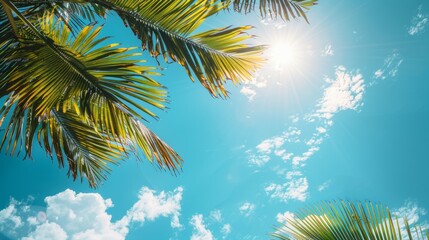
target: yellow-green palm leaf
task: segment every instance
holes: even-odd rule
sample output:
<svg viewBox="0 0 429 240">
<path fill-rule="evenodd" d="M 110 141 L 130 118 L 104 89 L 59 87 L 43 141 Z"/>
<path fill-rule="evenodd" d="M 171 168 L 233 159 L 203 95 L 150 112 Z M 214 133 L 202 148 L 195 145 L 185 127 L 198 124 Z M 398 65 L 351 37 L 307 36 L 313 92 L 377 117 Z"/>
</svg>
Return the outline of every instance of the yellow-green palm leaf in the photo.
<svg viewBox="0 0 429 240">
<path fill-rule="evenodd" d="M 317 4 L 317 0 L 223 0 L 224 3 L 228 5 L 231 4 L 233 5 L 233 9 L 238 12 L 248 13 L 254 11 L 258 6 L 260 14 L 263 18 L 267 17 L 274 18 L 279 17 L 284 20 L 288 21 L 294 18 L 302 17 L 308 22 L 307 16 L 305 11 L 309 9 L 313 5 Z"/>
<path fill-rule="evenodd" d="M 79 32 L 81 28 L 85 26 L 89 23 L 97 21 L 99 17 L 105 17 L 106 13 L 106 9 L 95 3 L 91 1 L 79 0 L 68 1 L 60 0 L 41 1 L 27 0 L 12 0 L 11 2 L 15 4 L 18 8 L 26 10 L 23 12 L 32 18 L 36 18 L 41 17 L 48 12 L 55 14 L 58 18 L 62 20 L 65 25 L 73 32 Z"/>
<path fill-rule="evenodd" d="M 297 212 L 294 216 L 286 217 L 284 225 L 276 229 L 272 236 L 277 239 L 288 240 L 360 240 L 364 239 L 371 240 L 400 240 L 404 239 L 413 240 L 429 240 L 429 233 L 427 229 L 423 229 L 418 225 L 410 226 L 405 216 L 393 216 L 389 209 L 380 204 L 376 204 L 369 202 L 364 203 L 360 202 L 356 203 L 346 201 L 323 202 Z"/>
<path fill-rule="evenodd" d="M 181 164 L 179 155 L 135 118 L 143 112 L 155 118 L 155 114 L 143 104 L 163 109 L 167 91 L 160 84 L 149 77 L 154 67 L 141 66 L 141 61 L 132 59 L 135 54 L 128 48 L 120 48 L 115 44 L 109 44 L 99 47 L 106 39 L 98 37 L 101 27 L 86 26 L 74 38 L 70 34 L 70 29 L 51 14 L 46 15 L 37 22 L 30 22 L 11 4 L 11 8 L 18 16 L 21 21 L 14 21 L 21 29 L 18 33 L 9 26 L 5 32 L 9 34 L 15 34 L 16 38 L 9 43 L 6 38 L 0 37 L 0 42 L 8 46 L 0 49 L 0 62 L 17 63 L 4 66 L 0 88 L 3 96 L 7 96 L 6 102 L 0 112 L 2 119 L 0 123 L 8 122 L 1 144 L 9 152 L 14 153 L 21 148 L 21 138 L 24 138 L 24 149 L 30 158 L 33 138 L 37 135 L 40 143 L 50 156 L 54 151 L 60 165 L 64 166 L 64 159 L 67 159 L 70 171 L 74 179 L 78 176 L 87 178 L 91 186 L 95 187 L 101 180 L 105 179 L 105 173 L 109 171 L 108 163 L 113 163 L 139 148 L 150 161 L 154 161 L 162 169 L 177 171 Z M 3 19 L 0 24 L 5 22 L 5 15 L 0 15 Z"/>
<path fill-rule="evenodd" d="M 89 9 L 94 9 L 98 15 L 103 15 L 105 11 L 110 10 L 116 12 L 141 40 L 143 49 L 148 51 L 154 57 L 162 56 L 166 62 L 171 60 L 183 66 L 191 79 L 197 78 L 206 89 L 214 96 L 228 96 L 224 85 L 228 79 L 235 84 L 251 79 L 252 74 L 260 67 L 263 62 L 261 55 L 264 46 L 251 46 L 243 42 L 252 36 L 246 33 L 250 26 L 219 28 L 200 33 L 196 33 L 197 28 L 209 17 L 226 8 L 225 4 L 219 0 L 180 0 L 139 0 L 135 1 L 121 0 L 94 0 L 88 5 L 87 1 L 77 0 L 63 1 L 55 0 L 39 3 L 23 0 L 12 1 L 33 9 L 54 9 L 58 16 L 62 16 L 61 12 L 71 11 L 71 16 L 82 15 L 89 19 L 94 19 L 87 13 Z M 64 6 L 64 2 L 70 3 L 68 7 Z M 77 25 L 79 21 L 71 21 Z"/>
<path fill-rule="evenodd" d="M 250 28 L 249 26 L 220 28 L 196 34 L 196 30 L 208 17 L 221 11 L 225 6 L 219 1 L 195 0 L 184 0 L 180 1 L 170 0 L 149 0 L 143 1 L 109 0 L 107 1 L 94 1 L 101 5 L 116 12 L 141 40 L 143 48 L 148 50 L 153 57 L 162 56 L 165 61 L 173 60 L 184 67 L 191 79 L 197 78 L 202 84 L 214 96 L 228 96 L 224 86 L 227 79 L 237 83 L 250 79 L 254 71 L 261 66 L 263 60 L 260 56 L 263 46 L 250 46 L 242 42 L 252 36 L 245 33 Z"/>
</svg>

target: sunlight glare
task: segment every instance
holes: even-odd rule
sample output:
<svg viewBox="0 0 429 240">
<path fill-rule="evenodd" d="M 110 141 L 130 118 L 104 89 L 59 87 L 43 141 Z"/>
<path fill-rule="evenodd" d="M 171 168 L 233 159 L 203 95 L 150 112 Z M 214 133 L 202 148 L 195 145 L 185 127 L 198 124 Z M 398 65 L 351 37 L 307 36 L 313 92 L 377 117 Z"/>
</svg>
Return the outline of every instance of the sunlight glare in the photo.
<svg viewBox="0 0 429 240">
<path fill-rule="evenodd" d="M 287 39 L 283 41 L 277 41 L 269 46 L 268 55 L 269 62 L 274 66 L 275 70 L 279 71 L 295 69 L 299 68 L 300 64 L 307 53 L 302 47 L 301 45 Z"/>
<path fill-rule="evenodd" d="M 295 47 L 295 46 L 287 42 L 280 42 L 273 44 L 270 48 L 270 52 L 269 57 L 270 61 L 274 64 L 276 70 L 283 70 L 284 68 L 295 67 L 298 62 L 299 56 L 298 52 Z"/>
</svg>

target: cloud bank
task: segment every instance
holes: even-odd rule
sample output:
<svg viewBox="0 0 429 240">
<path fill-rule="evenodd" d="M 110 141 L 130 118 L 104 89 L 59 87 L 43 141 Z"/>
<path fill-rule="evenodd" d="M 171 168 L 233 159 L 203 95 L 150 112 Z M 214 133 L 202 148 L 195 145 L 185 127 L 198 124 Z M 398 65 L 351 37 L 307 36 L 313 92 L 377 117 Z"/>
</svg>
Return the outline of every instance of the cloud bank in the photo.
<svg viewBox="0 0 429 240">
<path fill-rule="evenodd" d="M 179 187 L 170 192 L 161 191 L 160 193 L 143 186 L 140 191 L 136 202 L 119 221 L 112 222 L 112 216 L 107 213 L 107 209 L 114 207 L 113 202 L 109 199 L 104 199 L 99 193 L 78 193 L 69 189 L 52 196 L 45 197 L 46 208 L 32 206 L 27 202 L 20 202 L 12 199 L 8 207 L 0 211 L 0 231 L 7 236 L 14 239 L 21 238 L 25 240 L 42 239 L 53 239 L 57 240 L 66 239 L 78 240 L 82 239 L 102 239 L 117 240 L 126 239 L 131 223 L 138 223 L 142 224 L 147 221 L 153 221 L 160 217 L 167 217 L 171 218 L 171 227 L 176 228 L 182 227 L 179 221 L 183 188 Z"/>
</svg>

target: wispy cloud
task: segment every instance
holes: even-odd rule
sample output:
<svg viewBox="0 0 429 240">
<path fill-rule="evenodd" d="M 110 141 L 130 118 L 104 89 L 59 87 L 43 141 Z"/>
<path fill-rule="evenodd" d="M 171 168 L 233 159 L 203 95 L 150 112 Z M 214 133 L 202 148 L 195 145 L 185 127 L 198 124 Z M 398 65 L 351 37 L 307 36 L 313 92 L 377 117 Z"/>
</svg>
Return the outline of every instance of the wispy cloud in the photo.
<svg viewBox="0 0 429 240">
<path fill-rule="evenodd" d="M 286 23 L 284 21 L 278 20 L 273 19 L 269 17 L 268 17 L 266 18 L 265 18 L 260 21 L 263 25 L 272 26 L 276 28 L 277 29 L 281 29 L 285 27 L 286 27 Z"/>
<path fill-rule="evenodd" d="M 23 219 L 21 217 L 18 212 L 21 211 L 25 211 L 22 209 L 18 209 L 21 208 L 21 204 L 18 202 L 12 199 L 8 207 L 0 211 L 0 232 L 4 232 L 8 229 L 14 232 L 17 228 L 18 229 L 24 225 Z"/>
<path fill-rule="evenodd" d="M 221 211 L 217 209 L 218 210 L 215 210 L 211 211 L 209 217 L 210 215 L 210 218 L 216 222 L 221 222 L 222 220 L 222 216 Z"/>
<path fill-rule="evenodd" d="M 256 72 L 253 77 L 250 81 L 245 82 L 240 91 L 240 93 L 247 97 L 249 101 L 249 102 L 253 101 L 255 96 L 257 95 L 257 91 L 255 91 L 259 88 L 265 88 L 267 85 L 268 80 L 266 79 L 270 77 L 264 75 L 259 72 Z"/>
<path fill-rule="evenodd" d="M 256 95 L 256 91 L 252 88 L 247 86 L 243 86 L 240 91 L 240 93 L 241 93 L 248 98 L 249 101 L 253 101 L 253 100 Z"/>
<path fill-rule="evenodd" d="M 256 146 L 256 153 L 252 150 L 247 150 L 246 152 L 248 155 L 249 165 L 262 166 L 270 160 L 272 155 L 279 157 L 284 160 L 290 160 L 294 154 L 288 151 L 284 147 L 285 143 L 301 143 L 300 136 L 302 131 L 295 127 L 290 127 L 285 131 L 281 135 L 266 139 Z"/>
<path fill-rule="evenodd" d="M 118 239 L 126 239 L 131 223 L 143 223 L 147 221 L 153 221 L 160 217 L 171 217 L 171 227 L 176 228 L 181 226 L 179 219 L 181 207 L 180 205 L 183 189 L 179 187 L 169 193 L 163 191 L 159 193 L 144 186 L 140 191 L 137 201 L 124 217 L 115 222 L 111 221 L 111 216 L 106 210 L 114 206 L 110 199 L 104 199 L 99 193 L 77 193 L 69 189 L 52 196 L 45 197 L 46 208 L 32 206 L 28 203 L 12 200 L 10 204 L 7 208 L 0 211 L 0 229 L 2 233 L 11 238 L 22 238 L 27 240 L 36 239 L 109 239 L 113 240 Z"/>
<path fill-rule="evenodd" d="M 191 217 L 190 223 L 193 227 L 193 231 L 192 235 L 190 239 L 193 240 L 211 240 L 215 239 L 211 231 L 206 226 L 203 219 L 203 215 L 202 214 L 198 214 Z"/>
<path fill-rule="evenodd" d="M 293 172 L 289 172 L 285 175 L 287 180 L 285 183 L 281 184 L 272 183 L 265 187 L 266 193 L 272 198 L 276 198 L 283 202 L 287 202 L 291 200 L 305 201 L 309 196 L 308 189 L 308 181 L 306 177 L 302 176 L 302 172 L 294 171 Z"/>
<path fill-rule="evenodd" d="M 407 200 L 404 205 L 399 208 L 392 211 L 393 215 L 398 217 L 399 224 L 401 233 L 404 238 L 408 239 L 408 235 L 405 225 L 406 227 L 404 220 L 403 222 L 403 217 L 406 217 L 411 228 L 418 226 L 422 228 L 422 230 L 428 229 L 428 225 L 427 222 L 423 222 L 421 221 L 421 217 L 425 216 L 427 213 L 426 209 L 419 207 L 417 203 L 409 200 Z M 413 234 L 413 238 L 417 238 L 416 234 L 418 234 L 414 231 L 411 233 Z"/>
<path fill-rule="evenodd" d="M 192 233 L 191 240 L 209 240 L 216 239 L 216 235 L 221 236 L 225 240 L 231 232 L 232 226 L 228 223 L 224 223 L 221 211 L 217 209 L 210 212 L 208 218 L 205 218 L 203 214 L 196 214 L 192 216 L 189 223 L 193 229 Z"/>
<path fill-rule="evenodd" d="M 357 71 L 349 71 L 343 66 L 338 66 L 335 70 L 335 74 L 333 78 L 326 78 L 326 86 L 322 96 L 317 103 L 315 110 L 302 116 L 295 115 L 290 117 L 291 123 L 287 130 L 281 134 L 264 140 L 253 149 L 247 149 L 248 161 L 249 165 L 254 166 L 261 167 L 269 163 L 273 159 L 280 159 L 283 166 L 289 164 L 289 174 L 279 180 L 282 182 L 271 182 L 265 187 L 265 191 L 270 197 L 278 199 L 285 202 L 291 200 L 305 201 L 309 196 L 308 190 L 309 186 L 307 178 L 303 176 L 300 169 L 306 165 L 306 161 L 320 150 L 321 145 L 328 136 L 330 128 L 334 125 L 334 116 L 340 112 L 348 110 L 358 111 L 363 104 L 363 96 L 365 92 L 365 82 L 362 75 Z M 305 125 L 304 129 L 299 126 Z"/>
<path fill-rule="evenodd" d="M 403 62 L 403 60 L 401 56 L 397 50 L 393 50 L 393 52 L 385 58 L 383 66 L 375 71 L 373 77 L 375 80 L 379 79 L 383 80 L 389 77 L 396 77 L 398 73 L 399 69 L 399 68 Z M 370 83 L 374 85 L 375 82 Z"/>
<path fill-rule="evenodd" d="M 287 219 L 291 219 L 295 218 L 295 214 L 289 211 L 287 211 L 283 213 L 278 213 L 276 217 L 277 221 L 277 222 L 281 223 L 285 223 Z"/>
<path fill-rule="evenodd" d="M 328 46 L 327 44 L 323 50 L 321 55 L 324 56 L 333 56 L 334 54 L 334 50 L 331 44 L 328 44 Z"/>
<path fill-rule="evenodd" d="M 222 238 L 226 238 L 226 236 L 228 236 L 231 232 L 231 225 L 229 224 L 224 224 L 221 229 L 221 233 L 225 236 Z"/>
<path fill-rule="evenodd" d="M 411 23 L 408 29 L 408 34 L 412 36 L 417 35 L 423 32 L 424 32 L 425 28 L 429 21 L 429 19 L 427 14 L 423 13 L 423 5 L 418 6 L 418 10 L 417 15 L 416 15 L 412 18 Z"/>
<path fill-rule="evenodd" d="M 256 206 L 255 204 L 248 202 L 246 202 L 242 204 L 239 208 L 240 213 L 244 216 L 248 217 L 253 214 L 254 210 L 255 210 Z"/>
<path fill-rule="evenodd" d="M 318 186 L 318 188 L 317 188 L 319 192 L 321 192 L 325 190 L 330 187 L 331 183 L 331 180 L 329 180 L 325 182 Z"/>
<path fill-rule="evenodd" d="M 307 125 L 314 125 L 314 128 L 310 128 L 310 132 L 301 130 L 298 126 L 291 126 L 281 134 L 264 140 L 256 146 L 254 150 L 249 149 L 246 151 L 250 165 L 262 166 L 269 162 L 272 157 L 278 157 L 286 161 L 291 159 L 293 165 L 300 165 L 320 149 L 322 143 L 333 123 L 332 117 L 340 111 L 351 110 L 357 111 L 363 104 L 363 95 L 365 91 L 365 85 L 363 77 L 359 72 L 348 72 L 344 66 L 338 66 L 335 71 L 335 78 L 325 78 L 328 85 L 324 90 L 322 98 L 318 101 L 316 110 L 302 117 Z M 300 117 L 295 115 L 291 117 L 292 125 L 298 125 Z M 292 149 L 302 149 L 301 152 L 297 151 L 292 151 Z"/>
</svg>

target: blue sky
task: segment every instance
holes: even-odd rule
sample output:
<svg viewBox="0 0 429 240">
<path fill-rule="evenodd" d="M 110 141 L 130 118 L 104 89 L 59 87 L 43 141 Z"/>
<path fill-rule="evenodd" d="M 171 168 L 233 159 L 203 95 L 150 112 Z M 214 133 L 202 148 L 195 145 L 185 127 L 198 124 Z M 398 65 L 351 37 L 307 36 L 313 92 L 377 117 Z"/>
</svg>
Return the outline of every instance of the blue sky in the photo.
<svg viewBox="0 0 429 240">
<path fill-rule="evenodd" d="M 249 24 L 256 26 L 251 33 L 258 36 L 253 42 L 271 46 L 266 55 L 269 60 L 252 81 L 240 86 L 227 85 L 231 97 L 226 100 L 214 99 L 197 83 L 191 83 L 182 67 L 172 64 L 164 64 L 165 69 L 158 80 L 168 87 L 171 101 L 168 111 L 158 111 L 161 120 L 150 122 L 149 127 L 180 153 L 185 162 L 182 174 L 175 176 L 158 170 L 146 162 L 138 162 L 131 159 L 114 168 L 108 180 L 97 190 L 90 189 L 86 183 L 73 182 L 65 177 L 67 169 L 60 169 L 39 149 L 32 161 L 2 154 L 0 164 L 0 238 L 53 239 L 123 239 L 185 239 L 200 240 L 223 239 L 267 239 L 268 235 L 284 215 L 321 200 L 370 200 L 388 205 L 395 213 L 408 216 L 414 223 L 427 224 L 429 205 L 429 181 L 427 181 L 429 132 L 429 69 L 429 4 L 423 1 L 336 1 L 322 1 L 308 13 L 310 24 L 301 21 L 283 22 L 260 19 L 257 14 L 241 15 L 231 12 L 212 17 L 205 23 L 204 28 Z M 114 16 L 107 19 L 103 32 L 125 46 L 138 46 L 139 42 L 128 29 L 124 30 Z M 282 51 L 287 48 L 293 61 Z M 149 59 L 148 64 L 156 65 L 155 61 Z"/>
</svg>

